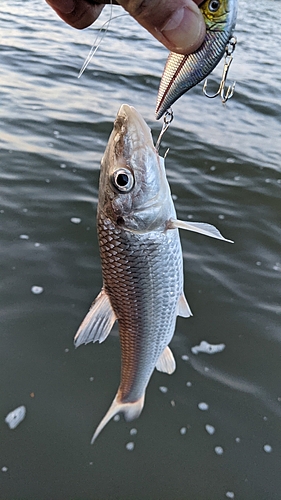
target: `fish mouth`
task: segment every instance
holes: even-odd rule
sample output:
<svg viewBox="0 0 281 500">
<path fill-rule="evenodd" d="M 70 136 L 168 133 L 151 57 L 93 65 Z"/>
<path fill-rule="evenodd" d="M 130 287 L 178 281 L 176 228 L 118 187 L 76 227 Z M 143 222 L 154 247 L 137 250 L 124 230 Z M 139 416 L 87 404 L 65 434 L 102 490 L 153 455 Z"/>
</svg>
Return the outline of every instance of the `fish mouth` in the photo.
<svg viewBox="0 0 281 500">
<path fill-rule="evenodd" d="M 144 147 L 150 147 L 154 148 L 154 146 L 150 128 L 148 126 L 138 111 L 134 107 L 127 104 L 122 104 L 117 114 L 114 126 L 115 129 L 119 130 L 119 131 L 123 137 L 128 136 L 132 142 L 133 147 L 143 148 Z"/>
</svg>

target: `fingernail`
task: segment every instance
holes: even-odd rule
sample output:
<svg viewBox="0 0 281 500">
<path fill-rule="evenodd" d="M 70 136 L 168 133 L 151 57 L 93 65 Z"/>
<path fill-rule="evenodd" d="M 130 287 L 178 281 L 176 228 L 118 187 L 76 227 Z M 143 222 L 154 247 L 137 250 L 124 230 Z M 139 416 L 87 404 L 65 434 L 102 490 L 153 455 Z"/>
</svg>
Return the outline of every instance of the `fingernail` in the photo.
<svg viewBox="0 0 281 500">
<path fill-rule="evenodd" d="M 75 8 L 75 0 L 48 0 L 48 2 L 55 10 L 59 11 L 63 14 L 68 14 L 72 13 Z"/>
<path fill-rule="evenodd" d="M 174 46 L 174 50 L 182 51 L 183 53 L 188 52 L 192 49 L 196 50 L 200 46 L 203 41 L 205 36 L 206 28 L 203 18 L 196 4 L 192 1 L 190 6 L 186 6 L 179 9 L 174 12 L 164 27 L 161 32 L 170 44 Z"/>
</svg>

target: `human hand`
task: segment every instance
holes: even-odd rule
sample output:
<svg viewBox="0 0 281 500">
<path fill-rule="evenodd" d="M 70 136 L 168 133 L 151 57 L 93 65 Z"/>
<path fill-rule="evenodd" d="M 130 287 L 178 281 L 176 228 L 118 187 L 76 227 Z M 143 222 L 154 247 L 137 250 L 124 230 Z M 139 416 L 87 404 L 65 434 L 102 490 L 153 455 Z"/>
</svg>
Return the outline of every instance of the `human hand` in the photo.
<svg viewBox="0 0 281 500">
<path fill-rule="evenodd" d="M 171 51 L 183 54 L 189 54 L 198 48 L 204 40 L 206 29 L 203 17 L 198 7 L 202 0 L 117 0 L 113 0 L 112 3 L 120 5 L 159 41 L 167 48 Z M 110 0 L 45 0 L 66 23 L 78 29 L 82 29 L 88 27 L 97 19 L 103 8 L 105 3 L 111 3 Z"/>
</svg>

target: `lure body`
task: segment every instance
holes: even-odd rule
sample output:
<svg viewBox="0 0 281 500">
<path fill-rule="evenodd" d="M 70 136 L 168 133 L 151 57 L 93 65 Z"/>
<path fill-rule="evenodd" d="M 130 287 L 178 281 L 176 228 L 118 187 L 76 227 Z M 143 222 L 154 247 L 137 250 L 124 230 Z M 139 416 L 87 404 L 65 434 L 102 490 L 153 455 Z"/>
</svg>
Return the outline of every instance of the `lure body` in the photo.
<svg viewBox="0 0 281 500">
<path fill-rule="evenodd" d="M 156 111 L 156 118 L 159 119 L 180 96 L 206 78 L 217 65 L 225 53 L 226 46 L 232 35 L 235 26 L 237 14 L 238 0 L 205 0 L 200 7 L 206 23 L 206 35 L 203 44 L 194 53 L 187 55 L 182 55 L 171 52 L 168 57 L 161 79 L 157 98 Z"/>
</svg>

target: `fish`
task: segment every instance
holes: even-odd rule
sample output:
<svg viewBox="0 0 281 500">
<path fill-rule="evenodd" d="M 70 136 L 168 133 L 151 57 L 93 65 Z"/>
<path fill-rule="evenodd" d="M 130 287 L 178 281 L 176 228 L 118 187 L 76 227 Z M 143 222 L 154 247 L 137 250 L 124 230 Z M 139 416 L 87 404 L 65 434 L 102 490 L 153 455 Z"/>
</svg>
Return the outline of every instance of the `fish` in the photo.
<svg viewBox="0 0 281 500">
<path fill-rule="evenodd" d="M 118 413 L 123 413 L 126 421 L 130 421 L 138 417 L 143 409 L 146 389 L 154 369 L 170 374 L 174 372 L 176 363 L 169 345 L 174 334 L 177 316 L 190 317 L 192 313 L 183 291 L 183 259 L 178 227 L 227 241 L 215 227 L 210 224 L 178 221 L 165 171 L 164 160 L 155 148 L 150 129 L 137 110 L 124 103 L 119 110 L 101 162 L 97 216 L 97 225 L 103 282 L 102 290 L 97 297 L 75 335 L 74 341 L 75 347 L 92 342 L 103 342 L 108 336 L 116 320 L 118 321 L 121 350 L 121 378 L 117 393 L 108 411 L 96 429 L 91 442 L 93 443 L 106 424 Z"/>
<path fill-rule="evenodd" d="M 203 15 L 206 25 L 206 36 L 201 46 L 194 52 L 188 55 L 183 55 L 172 52 L 169 55 L 164 68 L 159 87 L 156 106 L 156 119 L 160 119 L 163 115 L 179 97 L 206 78 L 217 65 L 225 53 L 226 47 L 233 34 L 236 22 L 238 6 L 238 0 L 205 0 L 199 7 Z"/>
</svg>

